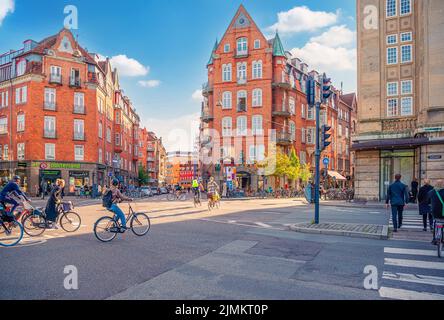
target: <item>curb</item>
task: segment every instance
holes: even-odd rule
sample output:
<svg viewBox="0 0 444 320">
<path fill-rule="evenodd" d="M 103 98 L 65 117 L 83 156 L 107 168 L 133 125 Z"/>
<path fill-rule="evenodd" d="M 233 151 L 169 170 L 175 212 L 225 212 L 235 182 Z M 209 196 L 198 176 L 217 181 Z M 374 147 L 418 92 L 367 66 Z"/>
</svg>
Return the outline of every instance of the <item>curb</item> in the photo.
<svg viewBox="0 0 444 320">
<path fill-rule="evenodd" d="M 355 238 L 364 238 L 380 240 L 388 240 L 389 238 L 388 230 L 388 226 L 383 226 L 382 234 L 372 234 L 360 232 L 348 231 L 331 230 L 323 229 L 312 229 L 301 227 L 296 226 L 298 225 L 293 225 L 288 227 L 291 231 L 309 234 L 319 234 L 326 235 L 343 236 Z"/>
</svg>

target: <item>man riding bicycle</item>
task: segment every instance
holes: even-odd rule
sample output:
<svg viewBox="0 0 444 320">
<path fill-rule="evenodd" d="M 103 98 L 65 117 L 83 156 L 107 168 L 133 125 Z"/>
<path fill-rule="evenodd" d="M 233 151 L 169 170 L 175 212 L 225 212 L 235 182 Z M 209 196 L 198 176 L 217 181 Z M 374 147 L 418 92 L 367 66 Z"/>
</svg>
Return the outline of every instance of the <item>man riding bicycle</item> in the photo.
<svg viewBox="0 0 444 320">
<path fill-rule="evenodd" d="M 210 177 L 210 179 L 207 186 L 208 192 L 207 192 L 209 200 L 214 202 L 215 200 L 216 193 L 220 192 L 219 191 L 219 187 L 217 183 L 215 181 L 214 177 Z"/>
<path fill-rule="evenodd" d="M 194 179 L 192 183 L 192 188 L 194 192 L 194 196 L 197 196 L 197 200 L 200 201 L 200 192 L 203 188 L 203 186 L 199 179 Z"/>
<path fill-rule="evenodd" d="M 12 180 L 6 185 L 0 193 L 0 203 L 5 204 L 12 204 L 13 206 L 9 212 L 4 211 L 4 214 L 6 218 L 6 220 L 13 220 L 14 218 L 14 213 L 15 209 L 19 206 L 19 203 L 11 196 L 23 196 L 28 202 L 29 200 L 25 194 L 20 190 L 20 184 L 21 178 L 18 176 L 14 176 Z"/>
<path fill-rule="evenodd" d="M 112 193 L 112 204 L 110 208 L 107 209 L 114 213 L 115 213 L 118 219 L 120 220 L 121 224 L 121 229 L 120 231 L 122 232 L 127 230 L 126 223 L 126 219 L 125 215 L 122 210 L 121 210 L 117 204 L 123 201 L 132 201 L 134 200 L 128 197 L 127 197 L 121 193 L 118 187 L 119 187 L 119 180 L 115 179 L 112 181 L 112 185 L 110 190 Z"/>
</svg>

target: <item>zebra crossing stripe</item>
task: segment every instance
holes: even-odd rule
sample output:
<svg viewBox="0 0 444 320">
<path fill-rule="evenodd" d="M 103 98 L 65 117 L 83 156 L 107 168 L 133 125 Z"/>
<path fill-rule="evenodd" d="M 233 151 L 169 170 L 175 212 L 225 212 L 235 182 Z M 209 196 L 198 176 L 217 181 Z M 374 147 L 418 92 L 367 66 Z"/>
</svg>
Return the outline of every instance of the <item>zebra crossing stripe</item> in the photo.
<svg viewBox="0 0 444 320">
<path fill-rule="evenodd" d="M 387 265 L 393 266 L 408 267 L 414 268 L 429 269 L 440 270 L 444 270 L 444 263 L 438 262 L 421 261 L 417 260 L 396 259 L 388 258 L 383 259 L 385 260 L 384 264 Z"/>
<path fill-rule="evenodd" d="M 444 300 L 444 295 L 413 291 L 401 289 L 392 288 L 388 287 L 381 287 L 379 291 L 380 296 L 384 298 L 402 300 Z"/>
<path fill-rule="evenodd" d="M 444 278 L 442 277 L 429 276 L 399 273 L 384 272 L 383 275 L 383 279 L 399 281 L 413 283 L 430 285 L 439 286 L 444 286 Z"/>
<path fill-rule="evenodd" d="M 423 250 L 411 249 L 395 248 L 388 247 L 384 248 L 384 253 L 394 254 L 411 255 L 430 256 L 436 257 L 436 251 L 434 250 Z"/>
</svg>

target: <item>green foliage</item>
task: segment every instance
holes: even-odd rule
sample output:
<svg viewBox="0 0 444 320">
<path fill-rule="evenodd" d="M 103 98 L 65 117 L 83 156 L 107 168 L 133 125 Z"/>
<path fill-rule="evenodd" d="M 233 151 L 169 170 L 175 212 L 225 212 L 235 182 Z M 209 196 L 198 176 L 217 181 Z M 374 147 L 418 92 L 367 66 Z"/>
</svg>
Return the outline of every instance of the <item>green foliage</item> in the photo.
<svg viewBox="0 0 444 320">
<path fill-rule="evenodd" d="M 312 176 L 310 170 L 310 166 L 307 164 L 302 165 L 299 158 L 296 153 L 295 149 L 293 148 L 289 157 L 287 154 L 279 152 L 276 155 L 276 170 L 270 175 L 277 177 L 286 177 L 294 181 L 301 179 L 304 182 L 308 182 Z M 265 163 L 271 162 L 270 159 L 266 159 Z"/>
<path fill-rule="evenodd" d="M 139 185 L 146 185 L 149 183 L 150 179 L 150 178 L 145 168 L 141 165 L 139 165 L 138 173 L 138 177 Z"/>
</svg>

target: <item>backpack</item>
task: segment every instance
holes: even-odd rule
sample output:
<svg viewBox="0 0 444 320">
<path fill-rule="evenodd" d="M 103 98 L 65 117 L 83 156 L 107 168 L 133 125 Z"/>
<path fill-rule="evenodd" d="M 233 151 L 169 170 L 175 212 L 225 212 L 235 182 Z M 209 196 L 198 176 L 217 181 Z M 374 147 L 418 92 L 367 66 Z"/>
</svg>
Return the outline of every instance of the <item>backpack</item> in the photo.
<svg viewBox="0 0 444 320">
<path fill-rule="evenodd" d="M 107 208 L 107 209 L 111 208 L 111 207 L 113 203 L 113 197 L 112 190 L 108 190 L 104 195 L 102 198 L 102 203 L 103 207 Z"/>
<path fill-rule="evenodd" d="M 441 196 L 438 190 L 436 188 L 435 190 L 436 194 L 442 205 L 442 210 L 441 217 L 444 217 L 444 201 Z"/>
</svg>

